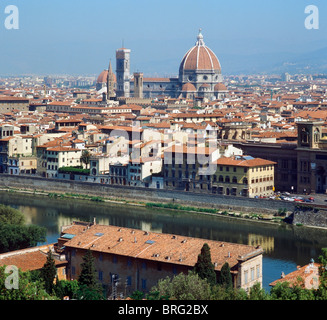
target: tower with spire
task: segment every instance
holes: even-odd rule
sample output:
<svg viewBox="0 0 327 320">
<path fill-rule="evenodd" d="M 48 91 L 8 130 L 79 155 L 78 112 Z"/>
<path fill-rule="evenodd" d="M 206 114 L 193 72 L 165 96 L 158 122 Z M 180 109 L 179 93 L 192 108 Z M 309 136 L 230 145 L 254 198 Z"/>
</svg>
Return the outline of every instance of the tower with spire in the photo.
<svg viewBox="0 0 327 320">
<path fill-rule="evenodd" d="M 111 61 L 110 59 L 109 65 L 107 77 L 107 100 L 108 100 L 112 99 L 115 95 L 114 88 L 115 80 L 115 76 L 112 70 Z"/>
</svg>

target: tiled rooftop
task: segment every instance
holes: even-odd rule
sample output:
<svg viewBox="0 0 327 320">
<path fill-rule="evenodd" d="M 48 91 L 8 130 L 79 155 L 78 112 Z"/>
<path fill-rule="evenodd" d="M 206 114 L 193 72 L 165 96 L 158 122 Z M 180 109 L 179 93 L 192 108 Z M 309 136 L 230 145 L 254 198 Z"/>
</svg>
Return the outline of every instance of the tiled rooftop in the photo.
<svg viewBox="0 0 327 320">
<path fill-rule="evenodd" d="M 41 269 L 44 265 L 46 261 L 47 257 L 47 252 L 50 250 L 48 249 L 53 247 L 53 244 L 36 247 L 0 254 L 0 265 L 5 266 L 14 265 L 23 271 L 32 270 L 36 270 Z M 56 265 L 58 266 L 66 263 L 67 261 L 54 259 Z"/>
<path fill-rule="evenodd" d="M 215 265 L 215 270 L 220 270 L 224 263 L 228 262 L 231 268 L 235 267 L 238 263 L 238 259 L 243 260 L 262 253 L 262 249 L 258 247 L 197 238 L 187 237 L 179 235 L 149 232 L 133 229 L 102 225 L 93 225 L 89 227 L 74 225 L 63 232 L 76 235 L 72 239 L 65 243 L 65 247 L 89 249 L 101 252 L 138 258 L 177 264 L 181 264 L 189 266 L 194 266 L 197 261 L 198 256 L 204 243 L 208 244 L 210 248 L 212 261 Z"/>
</svg>

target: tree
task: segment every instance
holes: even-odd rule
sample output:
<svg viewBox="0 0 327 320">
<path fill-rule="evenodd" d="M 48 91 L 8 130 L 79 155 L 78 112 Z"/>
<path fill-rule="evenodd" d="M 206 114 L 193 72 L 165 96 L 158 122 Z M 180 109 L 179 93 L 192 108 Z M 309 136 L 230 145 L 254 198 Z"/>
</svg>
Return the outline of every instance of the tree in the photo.
<svg viewBox="0 0 327 320">
<path fill-rule="evenodd" d="M 86 169 L 88 166 L 88 165 L 90 162 L 91 153 L 87 150 L 86 149 L 82 151 L 82 154 L 80 158 L 80 161 L 86 165 Z"/>
<path fill-rule="evenodd" d="M 56 283 L 54 289 L 57 297 L 60 299 L 62 299 L 67 296 L 71 299 L 76 297 L 79 288 L 78 281 L 76 280 L 58 280 L 57 278 Z"/>
<path fill-rule="evenodd" d="M 250 300 L 269 300 L 269 294 L 262 288 L 261 287 L 260 283 L 256 283 L 255 285 L 250 288 L 250 290 L 248 298 Z"/>
<path fill-rule="evenodd" d="M 17 288 L 10 288 L 6 282 L 6 281 L 10 275 L 6 271 L 6 266 L 0 266 L 0 300 L 56 300 L 57 298 L 48 294 L 44 289 L 43 284 L 40 280 L 34 281 L 31 280 L 30 272 L 23 272 L 20 270 L 18 270 L 18 278 L 19 280 Z"/>
<path fill-rule="evenodd" d="M 198 259 L 196 265 L 195 263 L 194 271 L 198 274 L 201 279 L 205 279 L 210 283 L 208 284 L 212 285 L 216 284 L 216 274 L 214 268 L 214 266 L 211 260 L 211 257 L 210 248 L 206 242 L 202 247 L 201 252 L 198 256 Z"/>
<path fill-rule="evenodd" d="M 218 283 L 227 288 L 231 288 L 233 286 L 232 277 L 230 269 L 228 262 L 224 262 L 226 263 L 222 266 L 219 278 L 218 279 Z"/>
<path fill-rule="evenodd" d="M 174 277 L 173 278 L 167 277 L 158 281 L 157 285 L 152 288 L 148 296 L 153 300 L 156 296 L 158 300 L 166 299 L 181 300 L 209 300 L 211 296 L 211 287 L 206 279 L 201 279 L 199 275 L 191 271 L 187 274 L 181 273 Z"/>
<path fill-rule="evenodd" d="M 0 224 L 7 224 L 20 225 L 24 225 L 25 221 L 25 217 L 22 212 L 19 211 L 9 206 L 6 206 L 2 204 L 0 204 Z"/>
<path fill-rule="evenodd" d="M 23 249 L 35 246 L 39 243 L 46 242 L 46 228 L 38 226 L 31 225 L 25 226 L 27 225 L 4 224 L 0 224 L 0 253 L 3 253 L 16 250 Z"/>
<path fill-rule="evenodd" d="M 50 249 L 47 256 L 47 260 L 46 262 L 41 270 L 41 276 L 43 280 L 45 285 L 45 289 L 47 293 L 51 294 L 54 288 L 54 281 L 57 274 L 57 269 L 55 265 L 55 262 L 53 258 L 51 250 Z"/>
<path fill-rule="evenodd" d="M 83 262 L 81 265 L 82 269 L 78 280 L 79 287 L 78 294 L 79 299 L 92 300 L 97 300 L 103 297 L 100 286 L 96 278 L 96 271 L 94 262 L 94 258 L 90 249 L 88 249 L 83 257 Z"/>
</svg>

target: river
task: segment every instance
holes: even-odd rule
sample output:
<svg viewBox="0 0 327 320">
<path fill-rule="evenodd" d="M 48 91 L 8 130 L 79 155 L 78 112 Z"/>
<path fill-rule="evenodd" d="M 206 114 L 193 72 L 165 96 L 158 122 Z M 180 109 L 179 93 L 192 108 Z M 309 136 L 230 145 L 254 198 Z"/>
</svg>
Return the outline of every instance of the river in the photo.
<svg viewBox="0 0 327 320">
<path fill-rule="evenodd" d="M 71 200 L 54 198 L 10 192 L 0 192 L 0 203 L 14 207 L 24 213 L 27 223 L 47 227 L 47 243 L 56 242 L 61 230 L 61 226 L 69 224 L 74 220 L 91 221 L 95 218 L 98 224 L 112 225 L 139 229 L 156 232 L 160 232 L 249 245 L 260 245 L 264 248 L 263 263 L 263 289 L 270 290 L 269 283 L 279 278 L 282 271 L 286 274 L 295 270 L 298 265 L 307 265 L 312 257 L 316 262 L 322 248 L 327 246 L 327 230 L 287 225 L 280 226 L 274 224 L 236 219 L 231 217 L 215 216 L 141 207 L 128 205 L 123 205 L 75 199 Z"/>
</svg>

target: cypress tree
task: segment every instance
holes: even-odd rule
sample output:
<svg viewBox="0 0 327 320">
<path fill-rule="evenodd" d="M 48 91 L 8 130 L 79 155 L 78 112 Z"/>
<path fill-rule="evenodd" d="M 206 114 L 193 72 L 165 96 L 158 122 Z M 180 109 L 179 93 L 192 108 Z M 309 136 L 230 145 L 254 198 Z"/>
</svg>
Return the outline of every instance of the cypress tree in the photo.
<svg viewBox="0 0 327 320">
<path fill-rule="evenodd" d="M 57 274 L 57 270 L 55 264 L 55 262 L 53 258 L 51 250 L 49 250 L 47 257 L 46 263 L 44 265 L 41 270 L 41 276 L 43 280 L 45 285 L 45 289 L 48 294 L 51 294 L 54 287 L 54 280 Z"/>
<path fill-rule="evenodd" d="M 210 285 L 215 285 L 216 283 L 216 274 L 214 268 L 214 266 L 211 260 L 211 257 L 210 248 L 206 242 L 202 247 L 201 252 L 198 256 L 198 259 L 196 265 L 195 263 L 194 271 L 198 274 L 201 279 L 206 279 Z"/>
<path fill-rule="evenodd" d="M 85 300 L 99 300 L 103 299 L 103 295 L 100 284 L 97 282 L 95 265 L 94 258 L 90 249 L 88 249 L 83 257 L 83 261 L 84 261 L 81 265 L 82 268 L 78 281 L 79 288 L 77 294 L 78 299 Z"/>
<path fill-rule="evenodd" d="M 228 263 L 229 262 L 224 262 L 226 263 L 222 266 L 220 274 L 218 281 L 218 283 L 222 285 L 227 288 L 231 288 L 233 286 L 231 273 L 230 271 L 230 267 Z"/>
<path fill-rule="evenodd" d="M 90 249 L 88 249 L 83 257 L 83 261 L 84 261 L 81 265 L 82 269 L 78 280 L 79 285 L 85 285 L 91 289 L 91 288 L 95 288 L 97 284 L 96 275 L 95 265 L 94 262 L 94 258 Z"/>
</svg>

